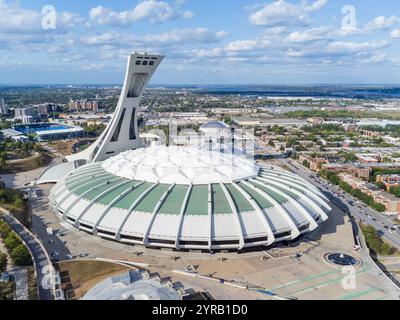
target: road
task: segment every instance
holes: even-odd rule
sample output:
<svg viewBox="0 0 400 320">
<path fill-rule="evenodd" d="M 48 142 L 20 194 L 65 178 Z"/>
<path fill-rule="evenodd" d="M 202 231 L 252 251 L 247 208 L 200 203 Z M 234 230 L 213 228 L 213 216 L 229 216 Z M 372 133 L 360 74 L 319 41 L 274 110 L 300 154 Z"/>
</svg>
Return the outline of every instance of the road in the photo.
<svg viewBox="0 0 400 320">
<path fill-rule="evenodd" d="M 47 285 L 43 286 L 46 282 L 48 271 L 52 266 L 52 264 L 40 243 L 38 239 L 25 228 L 17 219 L 10 215 L 5 213 L 2 217 L 3 217 L 16 233 L 21 237 L 24 242 L 29 248 L 34 260 L 36 269 L 38 287 L 39 295 L 40 300 L 54 300 L 53 296 L 52 289 L 47 287 Z"/>
<path fill-rule="evenodd" d="M 32 210 L 32 232 L 40 239 L 45 246 L 49 254 L 57 252 L 60 260 L 65 260 L 70 253 L 67 247 L 66 243 L 64 243 L 66 237 L 60 236 L 61 233 L 67 234 L 69 229 L 74 228 L 66 222 L 61 222 L 62 224 L 60 228 L 55 229 L 52 225 L 59 222 L 58 218 L 53 214 L 50 216 L 52 221 L 46 220 L 43 218 L 48 209 L 48 197 L 50 190 L 54 185 L 42 185 L 39 187 L 32 187 L 30 190 L 30 203 Z M 50 236 L 47 231 L 48 227 L 52 227 L 52 234 Z"/>
<path fill-rule="evenodd" d="M 281 159 L 279 161 L 285 164 L 296 173 L 319 189 L 338 207 L 344 211 L 349 211 L 356 219 L 374 227 L 384 239 L 390 242 L 395 246 L 400 247 L 400 230 L 393 230 L 389 229 L 393 226 L 393 220 L 389 217 L 372 209 L 360 201 L 349 194 L 343 191 L 337 186 L 331 184 L 325 180 L 317 176 L 316 174 L 295 162 L 289 159 Z"/>
</svg>

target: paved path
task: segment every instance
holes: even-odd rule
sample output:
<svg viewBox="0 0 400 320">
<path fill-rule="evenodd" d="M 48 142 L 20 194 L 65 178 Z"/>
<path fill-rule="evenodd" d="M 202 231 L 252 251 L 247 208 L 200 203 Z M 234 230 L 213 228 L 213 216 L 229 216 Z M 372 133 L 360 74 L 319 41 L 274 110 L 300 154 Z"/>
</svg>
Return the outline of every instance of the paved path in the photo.
<svg viewBox="0 0 400 320">
<path fill-rule="evenodd" d="M 14 278 L 14 279 L 16 286 L 16 300 L 29 300 L 28 289 L 27 272 L 26 268 L 23 268 L 17 267 L 11 270 L 10 269 L 10 273 Z"/>
<path fill-rule="evenodd" d="M 45 283 L 47 273 L 50 268 L 52 264 L 45 250 L 37 238 L 31 233 L 16 219 L 12 216 L 6 213 L 5 212 L 2 216 L 10 225 L 15 232 L 19 235 L 30 250 L 33 256 L 33 259 L 35 263 L 39 295 L 39 300 L 53 300 L 53 294 L 51 289 L 43 286 Z"/>
</svg>

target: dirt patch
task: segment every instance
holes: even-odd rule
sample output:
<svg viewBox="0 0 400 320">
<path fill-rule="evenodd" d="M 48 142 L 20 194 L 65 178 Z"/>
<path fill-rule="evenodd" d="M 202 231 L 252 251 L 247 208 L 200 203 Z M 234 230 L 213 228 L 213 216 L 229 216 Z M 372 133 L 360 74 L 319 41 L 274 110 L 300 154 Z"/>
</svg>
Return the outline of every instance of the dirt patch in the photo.
<svg viewBox="0 0 400 320">
<path fill-rule="evenodd" d="M 9 161 L 2 167 L 0 172 L 3 173 L 19 173 L 21 172 L 34 170 L 38 168 L 43 167 L 47 165 L 52 161 L 52 157 L 46 154 L 42 153 L 38 153 L 33 156 L 29 158 L 18 160 Z"/>
<path fill-rule="evenodd" d="M 120 274 L 132 269 L 134 269 L 110 262 L 84 260 L 86 261 L 67 261 L 59 263 L 59 269 L 62 280 L 62 286 L 65 293 L 66 293 L 67 299 L 81 299 L 87 292 L 89 290 L 98 283 L 105 279 L 115 275 Z"/>
<path fill-rule="evenodd" d="M 28 268 L 27 266 L 27 272 L 28 288 L 28 292 L 29 300 L 38 300 L 37 281 L 34 271 L 34 267 L 33 266 L 29 266 Z"/>
<path fill-rule="evenodd" d="M 73 140 L 67 141 L 59 140 L 61 141 L 55 141 L 51 142 L 50 141 L 48 145 L 59 153 L 65 156 L 70 155 L 74 153 L 74 148 L 75 144 L 79 141 L 75 140 Z"/>
<path fill-rule="evenodd" d="M 15 286 L 14 282 L 10 282 L 6 283 L 0 282 L 0 300 L 14 300 L 15 294 Z"/>
</svg>

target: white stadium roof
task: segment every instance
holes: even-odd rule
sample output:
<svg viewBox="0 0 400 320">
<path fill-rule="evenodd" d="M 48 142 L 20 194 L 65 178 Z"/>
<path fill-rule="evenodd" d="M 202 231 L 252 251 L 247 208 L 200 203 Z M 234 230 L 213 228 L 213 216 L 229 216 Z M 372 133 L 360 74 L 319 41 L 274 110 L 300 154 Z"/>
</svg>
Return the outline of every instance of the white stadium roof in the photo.
<svg viewBox="0 0 400 320">
<path fill-rule="evenodd" d="M 103 162 L 102 167 L 108 172 L 117 176 L 133 180 L 139 180 L 156 183 L 194 184 L 194 185 L 214 183 L 229 183 L 233 181 L 257 176 L 259 169 L 253 162 L 245 158 L 217 152 L 210 152 L 196 147 L 158 146 L 124 152 Z"/>
</svg>

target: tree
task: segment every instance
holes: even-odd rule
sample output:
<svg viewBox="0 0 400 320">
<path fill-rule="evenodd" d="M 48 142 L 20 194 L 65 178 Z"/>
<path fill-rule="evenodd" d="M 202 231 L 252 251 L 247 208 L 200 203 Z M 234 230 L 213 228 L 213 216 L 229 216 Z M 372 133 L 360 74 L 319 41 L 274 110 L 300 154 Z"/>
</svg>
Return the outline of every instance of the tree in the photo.
<svg viewBox="0 0 400 320">
<path fill-rule="evenodd" d="M 375 203 L 372 205 L 373 209 L 374 209 L 379 212 L 384 212 L 386 211 L 386 207 L 383 204 L 379 203 Z"/>
<path fill-rule="evenodd" d="M 339 184 L 339 187 L 344 191 L 348 193 L 350 193 L 352 191 L 352 187 L 347 183 L 343 181 L 342 180 Z"/>
<path fill-rule="evenodd" d="M 14 200 L 14 206 L 18 208 L 21 208 L 23 203 L 21 199 L 19 198 L 18 198 Z"/>
<path fill-rule="evenodd" d="M 233 124 L 233 121 L 231 116 L 226 116 L 223 120 L 226 124 L 231 125 Z"/>
<path fill-rule="evenodd" d="M 376 186 L 380 188 L 381 189 L 385 189 L 385 186 L 383 182 L 382 181 L 378 181 L 377 183 L 376 181 Z"/>
<path fill-rule="evenodd" d="M 25 245 L 21 243 L 21 244 L 16 247 L 11 251 L 10 256 L 14 263 L 15 264 L 19 266 L 28 266 L 32 264 L 32 260 L 29 252 Z"/>
<path fill-rule="evenodd" d="M 396 253 L 396 249 L 392 247 L 388 244 L 384 242 L 383 241 L 379 235 L 377 231 L 373 226 L 369 225 L 368 226 L 362 225 L 361 228 L 364 235 L 369 248 L 373 251 L 378 254 L 389 255 Z"/>
<path fill-rule="evenodd" d="M 2 272 L 6 271 L 8 261 L 7 258 L 6 254 L 5 254 L 1 252 L 0 253 L 0 272 Z"/>
</svg>

